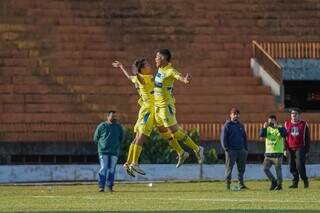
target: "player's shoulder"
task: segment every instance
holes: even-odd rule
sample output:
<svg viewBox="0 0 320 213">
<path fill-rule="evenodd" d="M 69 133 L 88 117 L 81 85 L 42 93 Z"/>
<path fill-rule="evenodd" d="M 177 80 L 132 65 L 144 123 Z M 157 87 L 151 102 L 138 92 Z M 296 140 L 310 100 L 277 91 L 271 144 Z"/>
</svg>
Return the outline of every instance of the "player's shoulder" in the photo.
<svg viewBox="0 0 320 213">
<path fill-rule="evenodd" d="M 167 69 L 171 71 L 169 72 L 178 72 L 178 71 L 175 67 L 171 65 L 171 66 Z"/>
<path fill-rule="evenodd" d="M 103 121 L 103 122 L 100 123 L 97 128 L 103 130 L 103 129 L 107 129 L 108 128 L 108 124 L 107 123 Z"/>
</svg>

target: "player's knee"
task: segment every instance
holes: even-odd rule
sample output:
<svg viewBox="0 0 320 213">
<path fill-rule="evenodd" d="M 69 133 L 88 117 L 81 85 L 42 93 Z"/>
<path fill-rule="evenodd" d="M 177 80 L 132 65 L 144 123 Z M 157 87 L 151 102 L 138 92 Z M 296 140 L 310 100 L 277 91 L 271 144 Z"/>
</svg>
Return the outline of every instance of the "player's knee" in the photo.
<svg viewBox="0 0 320 213">
<path fill-rule="evenodd" d="M 169 131 L 165 131 L 167 132 L 161 132 L 161 137 L 166 140 L 170 140 L 172 137 L 172 136 Z"/>
<path fill-rule="evenodd" d="M 185 142 L 187 140 L 188 136 L 186 133 L 181 130 L 179 130 L 175 132 L 174 131 L 173 136 L 179 141 Z"/>
<path fill-rule="evenodd" d="M 137 137 L 136 136 L 135 144 L 142 145 L 146 139 L 148 137 L 144 135 L 145 134 L 139 133 Z"/>
<path fill-rule="evenodd" d="M 175 125 L 168 127 L 169 128 L 171 132 L 175 132 L 179 131 L 179 127 L 176 123 Z"/>
</svg>

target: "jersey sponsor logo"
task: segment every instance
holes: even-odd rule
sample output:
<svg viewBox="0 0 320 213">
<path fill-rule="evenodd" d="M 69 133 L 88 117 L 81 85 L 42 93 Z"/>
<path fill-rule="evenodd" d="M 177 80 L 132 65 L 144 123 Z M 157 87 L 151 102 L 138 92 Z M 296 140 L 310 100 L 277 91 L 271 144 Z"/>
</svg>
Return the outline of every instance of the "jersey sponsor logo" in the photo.
<svg viewBox="0 0 320 213">
<path fill-rule="evenodd" d="M 291 129 L 291 133 L 290 134 L 294 137 L 300 136 L 299 135 L 299 128 L 297 127 L 292 127 Z"/>
<path fill-rule="evenodd" d="M 162 88 L 163 84 L 159 82 L 155 81 L 155 86 L 159 88 Z"/>
<path fill-rule="evenodd" d="M 158 71 L 155 78 L 155 86 L 161 88 L 162 88 L 163 84 L 163 82 L 165 75 L 159 71 Z"/>
</svg>

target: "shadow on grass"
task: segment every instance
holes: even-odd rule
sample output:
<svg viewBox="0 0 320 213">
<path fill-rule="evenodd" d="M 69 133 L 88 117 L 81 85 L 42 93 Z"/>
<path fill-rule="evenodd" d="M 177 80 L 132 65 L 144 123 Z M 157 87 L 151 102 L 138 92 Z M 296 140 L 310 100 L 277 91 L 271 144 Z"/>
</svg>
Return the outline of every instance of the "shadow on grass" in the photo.
<svg viewBox="0 0 320 213">
<path fill-rule="evenodd" d="M 219 210 L 171 210 L 165 211 L 167 210 L 149 211 L 138 210 L 136 211 L 112 211 L 108 210 L 104 211 L 64 211 L 63 210 L 59 211 L 30 211 L 32 212 L 27 211 L 29 213 L 62 213 L 67 212 L 88 213 L 113 213 L 111 212 L 118 213 L 150 213 L 148 212 L 157 213 L 194 213 L 319 213 L 319 210 L 304 210 L 306 209 L 297 210 L 291 209 L 293 210 L 283 210 L 273 209 L 265 210 L 260 209 L 242 210 L 238 209 L 228 210 L 221 209 Z M 20 212 L 22 213 L 22 211 L 18 211 Z"/>
</svg>

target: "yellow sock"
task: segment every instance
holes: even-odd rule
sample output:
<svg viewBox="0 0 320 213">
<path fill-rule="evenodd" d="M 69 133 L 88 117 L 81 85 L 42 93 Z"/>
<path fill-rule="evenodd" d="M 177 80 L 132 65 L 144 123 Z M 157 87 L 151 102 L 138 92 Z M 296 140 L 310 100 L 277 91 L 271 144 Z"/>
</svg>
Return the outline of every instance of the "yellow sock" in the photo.
<svg viewBox="0 0 320 213">
<path fill-rule="evenodd" d="M 133 155 L 132 164 L 138 164 L 138 162 L 140 155 L 142 151 L 142 146 L 138 145 L 139 144 L 134 144 L 133 151 Z"/>
<path fill-rule="evenodd" d="M 130 164 L 132 163 L 133 155 L 133 149 L 134 145 L 132 142 L 129 147 L 129 149 L 127 159 L 127 163 Z"/>
<path fill-rule="evenodd" d="M 174 133 L 173 134 L 174 138 L 178 140 L 178 141 L 182 141 L 183 142 L 194 151 L 195 151 L 195 152 L 199 150 L 199 146 L 184 132 L 182 132 L 184 131 L 180 129 Z"/>
<path fill-rule="evenodd" d="M 178 155 L 184 154 L 183 153 L 184 151 L 178 142 L 171 134 L 168 130 L 167 132 L 161 133 L 162 138 L 166 139 L 167 140 L 168 140 L 170 147 L 178 153 Z"/>
</svg>

